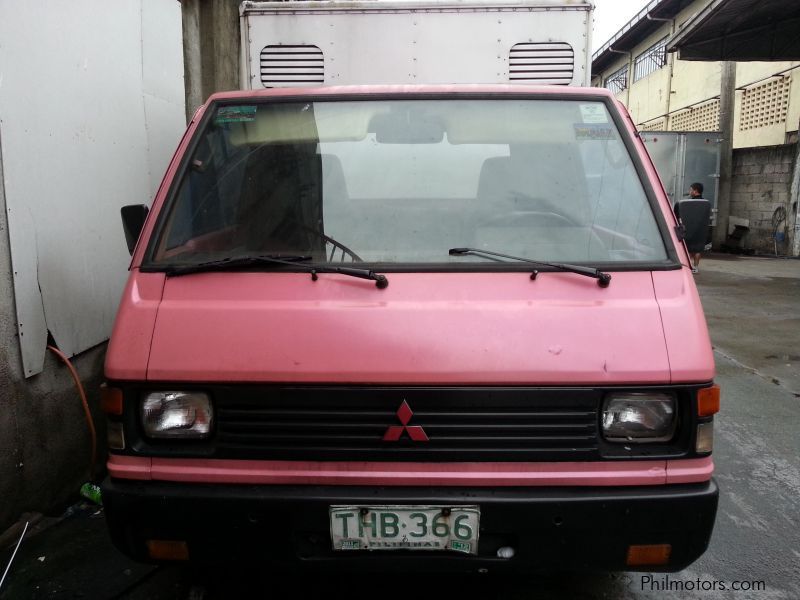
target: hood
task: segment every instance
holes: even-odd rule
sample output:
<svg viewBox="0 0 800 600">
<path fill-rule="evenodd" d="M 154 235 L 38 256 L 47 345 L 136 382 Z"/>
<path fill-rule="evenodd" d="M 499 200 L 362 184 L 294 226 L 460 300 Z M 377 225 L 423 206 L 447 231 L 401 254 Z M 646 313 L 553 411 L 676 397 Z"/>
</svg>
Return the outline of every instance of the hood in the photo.
<svg viewBox="0 0 800 600">
<path fill-rule="evenodd" d="M 650 272 L 616 272 L 608 289 L 600 288 L 594 279 L 568 273 L 542 273 L 533 282 L 527 273 L 388 273 L 389 287 L 380 291 L 371 281 L 321 273 L 317 281 L 302 273 L 204 273 L 163 279 L 163 274 L 132 273 L 132 278 L 160 276 L 163 288 L 152 331 L 145 378 L 158 381 L 231 382 L 354 383 L 418 385 L 540 385 L 669 383 L 670 365 L 653 279 Z M 112 344 L 109 378 L 119 362 Z M 124 330 L 125 317 L 121 313 L 116 327 Z M 127 376 L 138 370 L 128 365 Z"/>
</svg>

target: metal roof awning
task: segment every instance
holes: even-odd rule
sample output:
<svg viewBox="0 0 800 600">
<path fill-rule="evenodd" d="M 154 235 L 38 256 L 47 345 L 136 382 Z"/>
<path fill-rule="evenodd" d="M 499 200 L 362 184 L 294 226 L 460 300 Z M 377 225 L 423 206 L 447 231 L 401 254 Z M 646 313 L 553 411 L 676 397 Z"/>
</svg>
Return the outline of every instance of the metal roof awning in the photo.
<svg viewBox="0 0 800 600">
<path fill-rule="evenodd" d="M 800 0 L 713 0 L 708 6 L 691 20 L 667 42 L 667 51 L 676 52 L 681 60 L 714 61 L 761 61 L 800 60 Z"/>
</svg>

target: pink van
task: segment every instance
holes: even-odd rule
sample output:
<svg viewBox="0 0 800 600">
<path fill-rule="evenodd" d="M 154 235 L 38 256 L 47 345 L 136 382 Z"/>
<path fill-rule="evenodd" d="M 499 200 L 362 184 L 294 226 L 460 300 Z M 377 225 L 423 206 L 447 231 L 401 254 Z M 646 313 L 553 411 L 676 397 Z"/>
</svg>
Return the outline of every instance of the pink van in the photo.
<svg viewBox="0 0 800 600">
<path fill-rule="evenodd" d="M 343 569 L 518 570 L 547 567 L 663 571 L 681 570 L 705 552 L 714 522 L 719 491 L 712 478 L 713 416 L 720 406 L 709 336 L 678 224 L 643 145 L 623 107 L 605 89 L 493 86 L 362 87 L 217 93 L 194 115 L 151 208 L 125 207 L 123 215 L 133 260 L 107 355 L 104 407 L 108 414 L 110 456 L 103 496 L 115 545 L 138 560 L 233 561 Z"/>
</svg>

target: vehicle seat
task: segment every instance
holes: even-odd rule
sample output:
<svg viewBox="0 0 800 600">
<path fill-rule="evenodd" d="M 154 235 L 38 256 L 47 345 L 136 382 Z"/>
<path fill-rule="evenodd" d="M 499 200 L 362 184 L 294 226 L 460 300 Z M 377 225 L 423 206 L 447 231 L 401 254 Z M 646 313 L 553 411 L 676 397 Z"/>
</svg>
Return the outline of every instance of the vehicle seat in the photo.
<svg viewBox="0 0 800 600">
<path fill-rule="evenodd" d="M 323 241 L 307 232 L 318 230 L 321 220 L 320 184 L 321 170 L 319 157 L 305 144 L 268 144 L 253 150 L 246 164 L 242 186 L 242 205 L 238 217 L 241 232 L 240 239 L 246 249 L 274 253 L 305 253 L 325 250 Z"/>
<path fill-rule="evenodd" d="M 322 173 L 322 183 L 324 207 L 349 201 L 349 193 L 340 158 L 336 155 L 332 154 L 320 154 Z"/>
<path fill-rule="evenodd" d="M 358 227 L 359 220 L 354 218 L 354 213 L 351 205 L 347 183 L 340 158 L 334 154 L 320 154 L 322 172 L 323 224 L 323 232 L 335 239 L 343 241 L 353 239 L 354 229 Z"/>
<path fill-rule="evenodd" d="M 561 145 L 543 145 L 512 148 L 510 156 L 485 159 L 481 169 L 477 193 L 481 206 L 474 219 L 475 247 L 546 260 L 577 261 L 604 260 L 609 256 L 604 245 L 586 222 L 587 215 L 585 182 L 578 159 Z"/>
</svg>

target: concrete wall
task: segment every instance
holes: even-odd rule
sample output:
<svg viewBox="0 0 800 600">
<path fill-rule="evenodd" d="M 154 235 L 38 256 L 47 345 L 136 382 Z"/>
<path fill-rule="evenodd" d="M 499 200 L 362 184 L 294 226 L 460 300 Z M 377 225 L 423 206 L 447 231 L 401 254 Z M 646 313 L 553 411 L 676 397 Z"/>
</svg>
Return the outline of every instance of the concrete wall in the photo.
<svg viewBox="0 0 800 600">
<path fill-rule="evenodd" d="M 779 145 L 786 143 L 788 133 L 797 131 L 800 120 L 800 61 L 778 61 L 774 62 L 738 62 L 736 75 L 737 95 L 735 117 L 734 146 L 738 148 Z M 788 92 L 785 87 L 783 97 L 788 96 L 785 120 L 753 129 L 744 128 L 742 111 L 744 94 L 749 90 L 753 90 L 766 83 L 787 77 Z M 774 98 L 768 97 L 767 101 L 774 101 Z"/>
<path fill-rule="evenodd" d="M 0 9 L 0 133 L 3 139 L 4 182 L 18 324 L 25 374 L 30 377 L 42 371 L 48 332 L 68 357 L 103 343 L 109 336 L 130 258 L 120 230 L 120 209 L 123 205 L 148 203 L 154 196 L 185 127 L 180 7 L 174 0 L 130 0 L 116 5 L 100 0 L 74 0 L 68 3 L 19 3 L 14 10 Z"/>
<path fill-rule="evenodd" d="M 184 72 L 187 122 L 199 106 L 214 92 L 240 89 L 240 58 L 241 36 L 239 22 L 239 8 L 240 0 L 181 0 L 183 33 Z"/>
<path fill-rule="evenodd" d="M 667 118 L 715 99 L 720 93 L 721 63 L 680 61 L 673 55 L 669 55 L 665 66 L 639 81 L 633 82 L 634 61 L 640 53 L 650 47 L 650 43 L 653 38 L 658 39 L 669 32 L 670 28 L 667 23 L 658 34 L 637 45 L 630 58 L 622 56 L 598 77 L 598 83 L 629 62 L 629 88 L 617 93 L 616 97 L 627 106 L 635 123 L 642 129 L 646 129 L 649 124 L 655 121 L 664 122 Z M 675 130 L 667 123 L 667 130 Z"/>
<path fill-rule="evenodd" d="M 734 151 L 734 165 L 730 209 L 731 216 L 749 219 L 750 231 L 744 241 L 745 247 L 752 248 L 761 253 L 771 253 L 775 252 L 773 217 L 778 209 L 784 209 L 786 217 L 777 229 L 778 233 L 783 235 L 783 240 L 777 243 L 778 254 L 787 254 L 791 253 L 795 222 L 797 217 L 797 204 L 790 201 L 790 187 L 796 152 L 796 144 L 771 147 L 740 149 Z"/>
<path fill-rule="evenodd" d="M 77 391 L 66 368 L 48 352 L 42 373 L 26 380 L 23 371 L 17 335 L 5 198 L 2 182 L 2 159 L 0 155 L 0 534 L 24 512 L 52 513 L 58 511 L 67 503 L 75 499 L 81 483 L 87 481 L 90 458 L 90 437 Z M 105 343 L 75 357 L 73 361 L 90 396 L 90 406 L 97 407 L 97 394 L 105 351 Z M 101 449 L 105 439 L 104 421 L 93 407 Z M 102 451 L 97 462 L 102 465 Z"/>
<path fill-rule="evenodd" d="M 673 54 L 674 68 L 671 92 L 672 96 L 670 108 L 670 116 L 712 100 L 720 95 L 721 63 L 717 62 L 695 62 L 678 60 Z"/>
<path fill-rule="evenodd" d="M 67 368 L 45 348 L 54 341 L 72 360 L 87 391 L 98 434 L 98 469 L 104 464 L 105 422 L 97 409 L 106 343 L 130 263 L 119 214 L 120 205 L 148 202 L 153 197 L 184 129 L 180 5 L 173 0 L 138 0 L 112 4 L 101 0 L 77 0 L 67 3 L 3 3 L 0 9 L 0 533 L 24 512 L 55 513 L 78 497 L 79 485 L 89 479 L 90 435 L 78 392 Z"/>
<path fill-rule="evenodd" d="M 631 84 L 630 97 L 628 108 L 635 123 L 643 123 L 663 116 L 668 112 L 667 105 L 669 100 L 670 78 L 670 69 L 663 68 Z"/>
</svg>

